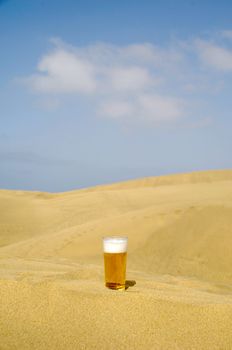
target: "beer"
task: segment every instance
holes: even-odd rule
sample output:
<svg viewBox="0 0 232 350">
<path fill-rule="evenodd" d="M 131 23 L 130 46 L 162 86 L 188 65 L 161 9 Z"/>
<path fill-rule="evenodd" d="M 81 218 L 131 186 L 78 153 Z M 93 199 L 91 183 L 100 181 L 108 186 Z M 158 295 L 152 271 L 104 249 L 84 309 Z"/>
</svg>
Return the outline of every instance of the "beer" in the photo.
<svg viewBox="0 0 232 350">
<path fill-rule="evenodd" d="M 122 253 L 104 253 L 105 273 L 105 286 L 111 289 L 125 289 L 125 285 L 126 263 L 126 257 L 127 253 L 126 252 Z"/>
<path fill-rule="evenodd" d="M 125 289 L 126 271 L 127 246 L 127 237 L 107 237 L 103 239 L 104 260 L 105 270 L 105 284 L 108 288 L 117 290 L 121 290 Z"/>
</svg>

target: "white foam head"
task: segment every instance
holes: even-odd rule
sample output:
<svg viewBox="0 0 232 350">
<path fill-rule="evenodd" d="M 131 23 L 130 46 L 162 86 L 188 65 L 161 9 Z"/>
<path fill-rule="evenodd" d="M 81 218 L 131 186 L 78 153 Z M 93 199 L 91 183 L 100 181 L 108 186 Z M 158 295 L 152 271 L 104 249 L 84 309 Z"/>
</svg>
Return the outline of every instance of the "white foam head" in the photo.
<svg viewBox="0 0 232 350">
<path fill-rule="evenodd" d="M 128 241 L 127 237 L 104 237 L 103 240 L 103 251 L 107 253 L 122 253 L 127 251 L 127 241 Z"/>
</svg>

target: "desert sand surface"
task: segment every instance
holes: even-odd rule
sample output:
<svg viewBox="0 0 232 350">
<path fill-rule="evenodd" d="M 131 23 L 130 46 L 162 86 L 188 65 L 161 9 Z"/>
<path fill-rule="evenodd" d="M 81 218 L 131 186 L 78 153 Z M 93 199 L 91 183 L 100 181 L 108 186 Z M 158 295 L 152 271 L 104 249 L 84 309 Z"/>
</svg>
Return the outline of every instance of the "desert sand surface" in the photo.
<svg viewBox="0 0 232 350">
<path fill-rule="evenodd" d="M 0 190 L 0 350 L 67 349 L 211 349 L 232 350 L 232 170 L 223 170 L 154 177 L 56 194 L 36 192 Z M 127 271 L 128 289 L 124 291 L 113 291 L 104 287 L 102 237 L 109 235 L 128 235 L 128 258 Z"/>
</svg>

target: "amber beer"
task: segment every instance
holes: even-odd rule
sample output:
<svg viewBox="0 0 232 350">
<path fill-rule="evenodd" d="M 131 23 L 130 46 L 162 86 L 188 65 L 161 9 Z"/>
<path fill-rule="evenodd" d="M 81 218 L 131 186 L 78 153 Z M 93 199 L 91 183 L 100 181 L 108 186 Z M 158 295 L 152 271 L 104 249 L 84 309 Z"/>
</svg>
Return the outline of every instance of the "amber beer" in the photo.
<svg viewBox="0 0 232 350">
<path fill-rule="evenodd" d="M 126 270 L 127 246 L 127 237 L 104 237 L 103 240 L 104 262 L 105 270 L 105 286 L 111 289 L 118 290 L 125 290 Z"/>
</svg>

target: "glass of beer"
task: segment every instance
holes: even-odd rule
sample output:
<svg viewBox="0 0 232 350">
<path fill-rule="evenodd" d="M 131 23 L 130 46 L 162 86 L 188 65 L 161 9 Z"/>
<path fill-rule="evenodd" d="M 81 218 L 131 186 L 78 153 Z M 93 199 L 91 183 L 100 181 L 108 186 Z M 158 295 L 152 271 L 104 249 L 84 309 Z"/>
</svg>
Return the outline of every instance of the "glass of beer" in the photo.
<svg viewBox="0 0 232 350">
<path fill-rule="evenodd" d="M 128 241 L 127 237 L 104 237 L 103 240 L 104 262 L 105 270 L 105 286 L 111 289 L 118 290 L 125 290 L 126 272 L 127 245 L 127 241 Z"/>
</svg>

